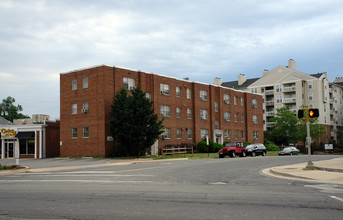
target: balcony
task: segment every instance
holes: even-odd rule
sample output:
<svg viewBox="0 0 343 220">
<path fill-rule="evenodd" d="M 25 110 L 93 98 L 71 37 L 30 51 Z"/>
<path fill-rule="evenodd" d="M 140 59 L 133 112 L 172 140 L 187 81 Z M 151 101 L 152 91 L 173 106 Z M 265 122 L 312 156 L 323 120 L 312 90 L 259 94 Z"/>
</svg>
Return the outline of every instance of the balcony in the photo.
<svg viewBox="0 0 343 220">
<path fill-rule="evenodd" d="M 334 137 L 334 132 L 331 132 L 331 137 Z"/>
<path fill-rule="evenodd" d="M 282 103 L 285 104 L 296 103 L 296 98 L 284 98 Z"/>
<path fill-rule="evenodd" d="M 296 90 L 296 86 L 293 86 L 289 87 L 283 87 L 283 91 L 284 93 L 289 92 L 295 92 Z"/>
<path fill-rule="evenodd" d="M 270 100 L 272 101 L 266 101 L 266 106 L 274 106 L 274 100 Z"/>
<path fill-rule="evenodd" d="M 265 95 L 274 95 L 274 90 L 266 90 L 265 93 Z"/>
<path fill-rule="evenodd" d="M 275 113 L 274 111 L 268 111 L 270 112 L 266 112 L 265 115 L 268 117 L 272 117 L 276 114 Z"/>
<path fill-rule="evenodd" d="M 275 123 L 276 122 L 267 122 L 266 125 L 267 128 L 273 127 Z"/>
</svg>

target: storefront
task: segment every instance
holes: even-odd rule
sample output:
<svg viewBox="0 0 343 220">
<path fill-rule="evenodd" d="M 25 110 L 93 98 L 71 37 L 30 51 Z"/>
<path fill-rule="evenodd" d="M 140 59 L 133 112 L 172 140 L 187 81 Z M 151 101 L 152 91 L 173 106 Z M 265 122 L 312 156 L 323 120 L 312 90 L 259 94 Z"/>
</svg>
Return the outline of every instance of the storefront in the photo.
<svg viewBox="0 0 343 220">
<path fill-rule="evenodd" d="M 1 159 L 21 158 L 46 158 L 46 124 L 32 124 L 30 125 L 0 125 L 1 139 L 1 149 L 0 151 L 1 155 Z"/>
</svg>

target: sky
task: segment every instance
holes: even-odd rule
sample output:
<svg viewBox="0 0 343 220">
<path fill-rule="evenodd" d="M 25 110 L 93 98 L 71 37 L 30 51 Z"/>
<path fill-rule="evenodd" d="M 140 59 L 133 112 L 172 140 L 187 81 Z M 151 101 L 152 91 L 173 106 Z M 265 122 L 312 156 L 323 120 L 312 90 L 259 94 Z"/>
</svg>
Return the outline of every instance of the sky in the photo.
<svg viewBox="0 0 343 220">
<path fill-rule="evenodd" d="M 180 78 L 189 77 L 190 81 L 213 83 L 214 77 L 219 77 L 224 82 L 237 80 L 239 74 L 244 74 L 249 78 L 261 77 L 264 69 L 272 70 L 280 65 L 288 66 L 288 59 L 295 59 L 297 70 L 309 74 L 328 72 L 330 82 L 343 75 L 342 65 L 343 59 L 343 1 L 338 0 L 199 0 L 25 0 L 0 0 L 0 101 L 11 95 L 24 109 L 22 113 L 30 116 L 34 114 L 48 114 L 53 119 L 58 119 L 60 114 L 59 99 L 59 74 L 75 70 L 105 64 Z"/>
</svg>

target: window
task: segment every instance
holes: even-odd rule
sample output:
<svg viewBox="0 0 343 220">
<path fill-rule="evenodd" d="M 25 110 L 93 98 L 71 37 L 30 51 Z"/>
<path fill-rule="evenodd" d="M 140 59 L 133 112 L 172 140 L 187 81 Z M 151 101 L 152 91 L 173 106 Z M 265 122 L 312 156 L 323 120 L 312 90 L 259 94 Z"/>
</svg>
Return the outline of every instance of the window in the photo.
<svg viewBox="0 0 343 220">
<path fill-rule="evenodd" d="M 215 122 L 215 129 L 219 129 L 219 123 L 216 119 Z"/>
<path fill-rule="evenodd" d="M 223 99 L 224 97 L 224 103 L 226 104 L 230 104 L 230 96 L 228 94 L 224 94 Z"/>
<path fill-rule="evenodd" d="M 161 116 L 166 117 L 170 117 L 170 106 L 161 105 L 160 108 L 160 112 Z"/>
<path fill-rule="evenodd" d="M 87 127 L 83 127 L 83 138 L 88 138 L 89 136 L 89 128 Z"/>
<path fill-rule="evenodd" d="M 277 96 L 277 103 L 282 103 L 282 96 Z"/>
<path fill-rule="evenodd" d="M 230 122 L 230 112 L 224 112 L 224 120 L 228 122 L 229 120 Z"/>
<path fill-rule="evenodd" d="M 135 88 L 135 79 L 124 77 L 123 78 L 123 88 L 128 89 L 126 90 L 131 90 Z"/>
<path fill-rule="evenodd" d="M 236 112 L 234 115 L 234 121 L 237 122 L 238 120 L 238 114 Z"/>
<path fill-rule="evenodd" d="M 191 89 L 189 88 L 187 88 L 187 99 L 191 99 Z"/>
<path fill-rule="evenodd" d="M 276 85 L 276 92 L 282 92 L 282 88 L 281 85 Z"/>
<path fill-rule="evenodd" d="M 207 101 L 207 91 L 205 90 L 200 90 L 200 99 L 204 101 Z"/>
<path fill-rule="evenodd" d="M 334 101 L 337 105 L 338 101 L 338 98 L 336 97 L 334 97 Z"/>
<path fill-rule="evenodd" d="M 251 92 L 253 93 L 257 93 L 257 88 L 251 88 Z"/>
<path fill-rule="evenodd" d="M 83 102 L 82 112 L 85 113 L 89 112 L 88 111 L 88 102 Z"/>
<path fill-rule="evenodd" d="M 308 83 L 308 89 L 312 89 L 313 85 L 313 82 L 311 81 L 306 82 Z"/>
<path fill-rule="evenodd" d="M 182 133 L 180 132 L 182 132 L 181 128 L 177 128 L 177 139 L 181 139 Z"/>
<path fill-rule="evenodd" d="M 19 139 L 19 144 L 20 154 L 32 154 L 36 153 L 34 151 L 35 140 L 33 139 Z"/>
<path fill-rule="evenodd" d="M 77 138 L 77 128 L 72 128 L 72 138 Z"/>
<path fill-rule="evenodd" d="M 225 130 L 224 133 L 225 139 L 231 139 L 231 130 Z"/>
<path fill-rule="evenodd" d="M 72 104 L 72 114 L 77 114 L 77 104 L 73 103 L 75 104 Z"/>
<path fill-rule="evenodd" d="M 324 103 L 324 112 L 326 112 L 326 105 Z"/>
<path fill-rule="evenodd" d="M 234 105 L 237 105 L 237 98 L 238 97 L 234 96 Z"/>
<path fill-rule="evenodd" d="M 313 98 L 313 94 L 311 93 L 309 93 L 308 98 L 310 100 L 314 99 Z"/>
<path fill-rule="evenodd" d="M 72 90 L 77 90 L 77 79 L 72 79 Z"/>
<path fill-rule="evenodd" d="M 170 88 L 168 84 L 160 84 L 160 93 L 163 95 L 169 95 L 170 93 Z"/>
<path fill-rule="evenodd" d="M 84 77 L 83 79 L 82 77 L 82 81 L 83 89 L 89 88 L 88 87 L 88 77 Z"/>
<path fill-rule="evenodd" d="M 258 116 L 257 115 L 253 115 L 253 123 L 256 124 L 258 123 Z"/>
<path fill-rule="evenodd" d="M 256 141 L 259 137 L 259 132 L 257 131 L 253 131 L 253 137 Z"/>
<path fill-rule="evenodd" d="M 176 110 L 176 116 L 177 118 L 181 118 L 181 108 L 177 107 Z"/>
<path fill-rule="evenodd" d="M 244 138 L 244 131 L 241 131 L 241 134 L 243 140 Z"/>
<path fill-rule="evenodd" d="M 181 88 L 180 87 L 176 87 L 176 97 L 181 97 Z"/>
<path fill-rule="evenodd" d="M 201 129 L 201 137 L 202 139 L 207 137 L 208 135 L 208 129 Z"/>
<path fill-rule="evenodd" d="M 214 102 L 215 113 L 216 112 L 218 112 L 219 111 L 218 106 L 218 102 Z"/>
<path fill-rule="evenodd" d="M 162 139 L 170 139 L 170 128 L 164 128 L 164 132 L 162 134 Z"/>
<path fill-rule="evenodd" d="M 146 98 L 150 100 L 151 102 L 151 94 L 147 92 L 146 93 Z"/>
<path fill-rule="evenodd" d="M 200 116 L 202 120 L 207 120 L 208 116 L 207 110 L 200 110 Z"/>
<path fill-rule="evenodd" d="M 244 99 L 245 98 L 241 97 L 241 106 L 244 106 Z"/>
<path fill-rule="evenodd" d="M 244 118 L 245 118 L 243 113 L 242 115 L 241 113 L 241 122 L 244 123 Z"/>
<path fill-rule="evenodd" d="M 187 110 L 187 119 L 191 119 L 192 117 L 191 110 L 189 107 Z"/>
<path fill-rule="evenodd" d="M 252 99 L 252 106 L 253 108 L 257 108 L 257 100 L 256 99 Z"/>
<path fill-rule="evenodd" d="M 235 139 L 238 139 L 238 132 L 239 131 L 235 130 Z"/>
<path fill-rule="evenodd" d="M 188 139 L 192 139 L 192 129 L 188 128 L 187 133 Z"/>
</svg>

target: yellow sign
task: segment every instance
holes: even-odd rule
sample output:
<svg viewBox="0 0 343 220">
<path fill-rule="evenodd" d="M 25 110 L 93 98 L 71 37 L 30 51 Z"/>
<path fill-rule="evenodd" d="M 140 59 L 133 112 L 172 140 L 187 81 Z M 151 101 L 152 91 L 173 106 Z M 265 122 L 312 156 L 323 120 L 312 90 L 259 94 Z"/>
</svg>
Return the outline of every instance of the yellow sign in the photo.
<svg viewBox="0 0 343 220">
<path fill-rule="evenodd" d="M 2 128 L 1 131 L 1 138 L 4 139 L 11 139 L 15 138 L 15 137 L 17 133 L 14 129 L 8 129 Z"/>
</svg>

